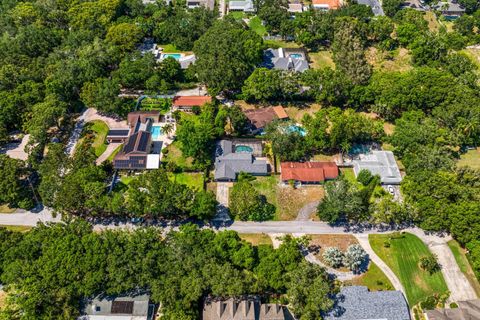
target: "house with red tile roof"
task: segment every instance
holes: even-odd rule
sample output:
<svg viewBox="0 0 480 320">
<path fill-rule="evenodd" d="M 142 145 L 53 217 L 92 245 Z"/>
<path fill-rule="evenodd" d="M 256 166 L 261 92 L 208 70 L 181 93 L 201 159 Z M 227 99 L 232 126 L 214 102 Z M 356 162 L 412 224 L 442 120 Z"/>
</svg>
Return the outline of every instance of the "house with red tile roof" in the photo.
<svg viewBox="0 0 480 320">
<path fill-rule="evenodd" d="M 325 11 L 331 10 L 335 10 L 339 8 L 340 8 L 341 5 L 340 0 L 312 0 L 312 6 L 314 9 L 321 10 L 327 10 Z"/>
<path fill-rule="evenodd" d="M 324 182 L 325 180 L 329 180 L 334 179 L 338 177 L 339 173 L 338 167 L 335 162 L 281 162 L 281 180 L 284 182 L 293 181 L 298 182 L 304 184 L 316 184 Z"/>
<path fill-rule="evenodd" d="M 212 97 L 210 96 L 176 96 L 173 98 L 172 105 L 172 110 L 175 111 L 179 110 L 180 111 L 188 112 L 192 112 L 193 107 L 200 107 L 207 103 L 211 103 L 212 101 Z"/>
<path fill-rule="evenodd" d="M 269 123 L 277 119 L 284 120 L 289 118 L 287 114 L 282 106 L 276 106 L 274 107 L 267 107 L 252 109 L 243 110 L 243 112 L 248 119 L 250 123 L 250 128 L 253 133 L 257 133 L 262 131 Z"/>
</svg>

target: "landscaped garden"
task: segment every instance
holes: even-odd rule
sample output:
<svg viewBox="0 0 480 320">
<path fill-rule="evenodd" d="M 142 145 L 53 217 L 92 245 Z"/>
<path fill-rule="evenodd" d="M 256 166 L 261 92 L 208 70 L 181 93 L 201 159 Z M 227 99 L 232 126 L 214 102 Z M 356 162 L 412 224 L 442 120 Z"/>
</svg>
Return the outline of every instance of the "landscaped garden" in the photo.
<svg viewBox="0 0 480 320">
<path fill-rule="evenodd" d="M 412 234 L 408 233 L 396 233 L 394 234 L 373 234 L 369 235 L 369 240 L 372 247 L 375 252 L 392 270 L 397 276 L 405 289 L 409 304 L 413 306 L 435 294 L 443 294 L 447 292 L 447 286 L 441 272 L 437 271 L 432 274 L 420 267 L 420 259 L 431 254 L 428 248 L 419 238 Z"/>
<path fill-rule="evenodd" d="M 324 195 L 324 191 L 323 186 L 306 186 L 294 189 L 290 186 L 284 186 L 280 185 L 279 176 L 273 175 L 272 176 L 262 177 L 256 177 L 252 184 L 257 191 L 266 197 L 267 201 L 275 206 L 276 210 L 274 220 L 295 220 L 300 209 L 309 203 L 322 199 Z"/>
</svg>

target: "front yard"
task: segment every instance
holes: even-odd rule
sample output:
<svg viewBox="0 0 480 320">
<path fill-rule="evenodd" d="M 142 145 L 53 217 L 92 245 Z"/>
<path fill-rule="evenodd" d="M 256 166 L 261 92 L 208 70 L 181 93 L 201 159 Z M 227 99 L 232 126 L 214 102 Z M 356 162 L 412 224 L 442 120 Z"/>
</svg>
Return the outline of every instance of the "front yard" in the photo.
<svg viewBox="0 0 480 320">
<path fill-rule="evenodd" d="M 323 198 L 324 194 L 323 186 L 307 186 L 294 189 L 290 186 L 281 186 L 280 183 L 279 176 L 272 175 L 267 177 L 257 177 L 252 183 L 256 190 L 267 198 L 267 201 L 276 207 L 276 211 L 274 220 L 286 221 L 287 220 L 295 220 L 300 209 L 309 203 L 317 201 Z"/>
<path fill-rule="evenodd" d="M 429 272 L 421 269 L 419 265 L 421 258 L 431 253 L 421 239 L 410 233 L 404 233 L 394 237 L 390 234 L 373 234 L 369 235 L 369 240 L 372 247 L 375 252 L 392 270 L 397 276 L 405 289 L 408 302 L 412 307 L 422 301 L 426 298 L 435 294 L 444 294 L 448 289 L 442 274 L 440 271 L 430 275 Z M 386 243 L 390 243 L 390 247 L 385 246 Z"/>
</svg>

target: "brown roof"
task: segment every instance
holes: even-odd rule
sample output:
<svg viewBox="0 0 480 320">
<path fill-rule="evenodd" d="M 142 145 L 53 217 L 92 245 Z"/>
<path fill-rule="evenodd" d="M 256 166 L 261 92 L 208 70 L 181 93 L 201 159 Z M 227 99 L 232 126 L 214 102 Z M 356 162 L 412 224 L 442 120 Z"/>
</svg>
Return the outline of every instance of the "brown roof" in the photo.
<svg viewBox="0 0 480 320">
<path fill-rule="evenodd" d="M 474 299 L 476 300 L 462 301 L 457 302 L 459 308 L 451 309 L 437 309 L 426 312 L 427 320 L 471 320 L 480 319 L 480 299 Z"/>
<path fill-rule="evenodd" d="M 132 128 L 136 124 L 139 119 L 141 123 L 145 123 L 147 118 L 156 118 L 158 119 L 160 115 L 160 111 L 137 111 L 133 112 L 128 113 L 127 122 Z"/>
<path fill-rule="evenodd" d="M 235 299 L 231 298 L 227 300 L 205 301 L 203 312 L 203 320 L 282 320 L 286 319 L 286 314 L 289 314 L 288 309 L 280 305 L 274 304 L 262 304 L 258 298 Z"/>
<path fill-rule="evenodd" d="M 281 179 L 284 181 L 292 180 L 304 182 L 321 182 L 327 179 L 334 179 L 338 177 L 338 169 L 337 165 L 333 162 L 303 162 L 305 163 L 297 162 L 281 162 Z"/>
<path fill-rule="evenodd" d="M 210 96 L 177 96 L 173 98 L 173 106 L 178 107 L 187 106 L 185 107 L 201 106 L 212 101 L 212 97 Z"/>
<path fill-rule="evenodd" d="M 323 5 L 328 6 L 329 9 L 332 10 L 338 9 L 340 6 L 340 1 L 338 0 L 312 0 L 312 5 Z"/>
<path fill-rule="evenodd" d="M 245 110 L 243 111 L 246 116 L 252 124 L 256 129 L 264 128 L 268 124 L 273 121 L 277 119 L 285 119 L 289 117 L 284 111 L 283 107 L 279 106 L 280 107 L 270 107 L 254 109 Z"/>
</svg>

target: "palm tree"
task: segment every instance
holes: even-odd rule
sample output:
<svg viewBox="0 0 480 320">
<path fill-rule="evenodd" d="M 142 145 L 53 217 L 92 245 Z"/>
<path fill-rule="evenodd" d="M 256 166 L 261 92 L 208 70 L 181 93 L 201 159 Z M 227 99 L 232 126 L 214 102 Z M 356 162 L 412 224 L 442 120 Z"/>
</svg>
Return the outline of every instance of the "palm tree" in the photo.
<svg viewBox="0 0 480 320">
<path fill-rule="evenodd" d="M 169 123 L 165 124 L 162 128 L 163 132 L 169 137 L 172 132 L 173 132 L 174 128 L 173 124 Z"/>
</svg>

